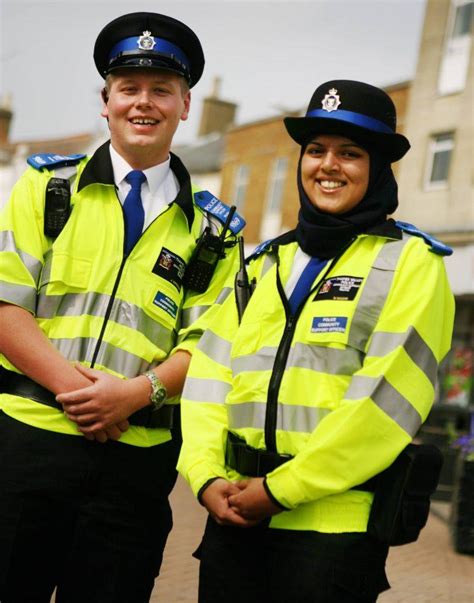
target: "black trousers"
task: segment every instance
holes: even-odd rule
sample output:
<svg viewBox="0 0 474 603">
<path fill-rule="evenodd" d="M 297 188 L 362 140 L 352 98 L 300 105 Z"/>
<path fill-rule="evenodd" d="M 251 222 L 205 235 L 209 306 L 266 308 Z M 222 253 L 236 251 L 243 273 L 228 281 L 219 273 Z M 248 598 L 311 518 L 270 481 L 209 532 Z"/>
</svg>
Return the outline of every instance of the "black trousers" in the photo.
<svg viewBox="0 0 474 603">
<path fill-rule="evenodd" d="M 62 603 L 144 603 L 148 601 L 161 565 L 163 551 L 172 522 L 168 496 L 176 480 L 175 468 L 179 446 L 172 442 L 149 448 L 139 448 L 112 441 L 102 444 L 79 437 L 54 433 L 34 428 L 14 420 L 0 411 L 0 602 L 5 603 L 49 603 L 53 590 L 57 587 L 56 602 Z"/>
<path fill-rule="evenodd" d="M 388 551 L 386 546 L 375 541 L 365 533 L 324 534 L 315 532 L 271 529 L 265 524 L 247 529 L 220 526 L 209 517 L 201 545 L 195 555 L 201 560 L 200 569 L 199 603 L 289 603 L 374 603 L 379 593 L 389 588 L 384 569 Z"/>
</svg>

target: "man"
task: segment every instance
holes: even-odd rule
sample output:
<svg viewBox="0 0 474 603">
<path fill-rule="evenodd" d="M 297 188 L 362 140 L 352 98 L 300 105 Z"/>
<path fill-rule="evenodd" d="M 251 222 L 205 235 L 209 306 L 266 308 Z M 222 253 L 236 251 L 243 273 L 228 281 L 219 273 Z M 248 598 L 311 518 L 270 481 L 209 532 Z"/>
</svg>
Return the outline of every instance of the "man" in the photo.
<svg viewBox="0 0 474 603">
<path fill-rule="evenodd" d="M 176 480 L 175 464 L 179 446 L 171 438 L 173 411 L 183 384 L 192 351 L 209 320 L 230 289 L 225 287 L 236 269 L 235 235 L 243 225 L 241 218 L 224 219 L 230 211 L 207 191 L 193 192 L 187 170 L 169 148 L 180 121 L 188 119 L 190 90 L 203 73 L 204 59 L 199 39 L 186 25 L 172 18 L 154 13 L 133 13 L 115 19 L 100 32 L 93 52 L 96 65 L 105 82 L 102 115 L 108 120 L 111 139 L 90 158 L 41 155 L 28 159 L 32 167 L 21 177 L 0 217 L 0 498 L 0 602 L 49 602 L 55 587 L 57 602 L 138 603 L 148 601 L 172 524 L 168 496 Z"/>
</svg>

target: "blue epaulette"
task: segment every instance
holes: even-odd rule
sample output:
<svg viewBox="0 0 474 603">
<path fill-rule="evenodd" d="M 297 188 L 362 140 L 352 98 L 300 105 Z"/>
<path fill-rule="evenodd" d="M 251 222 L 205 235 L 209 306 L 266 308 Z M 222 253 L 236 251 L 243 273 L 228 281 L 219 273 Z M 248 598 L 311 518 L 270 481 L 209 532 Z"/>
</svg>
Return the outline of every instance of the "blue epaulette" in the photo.
<svg viewBox="0 0 474 603">
<path fill-rule="evenodd" d="M 443 243 L 434 237 L 420 230 L 415 226 L 409 223 L 398 221 L 394 222 L 398 228 L 407 233 L 424 239 L 425 242 L 430 245 L 430 251 L 438 255 L 444 256 L 448 256 L 453 253 L 453 249 L 447 245 Z"/>
<path fill-rule="evenodd" d="M 231 208 L 225 204 L 208 191 L 206 189 L 198 192 L 194 193 L 194 199 L 196 204 L 204 211 L 208 212 L 219 220 L 223 224 L 225 224 Z M 229 226 L 230 230 L 234 235 L 239 233 L 242 230 L 246 223 L 244 219 L 236 212 L 235 212 Z"/>
<path fill-rule="evenodd" d="M 245 261 L 247 264 L 255 259 L 268 250 L 275 239 L 268 239 L 257 246 L 250 255 L 245 258 Z"/>
<path fill-rule="evenodd" d="M 68 156 L 55 154 L 43 153 L 31 155 L 27 159 L 27 163 L 35 169 L 40 170 L 44 168 L 48 170 L 52 170 L 63 167 L 76 165 L 78 163 L 87 156 L 84 154 L 73 154 Z"/>
</svg>

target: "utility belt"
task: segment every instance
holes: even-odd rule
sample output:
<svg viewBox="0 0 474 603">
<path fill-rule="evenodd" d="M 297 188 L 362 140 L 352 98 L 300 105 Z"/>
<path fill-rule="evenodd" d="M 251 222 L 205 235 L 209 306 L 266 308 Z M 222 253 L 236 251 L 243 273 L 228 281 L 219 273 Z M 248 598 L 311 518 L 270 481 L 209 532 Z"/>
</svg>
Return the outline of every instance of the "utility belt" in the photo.
<svg viewBox="0 0 474 603">
<path fill-rule="evenodd" d="M 254 448 L 248 445 L 245 440 L 230 432 L 227 437 L 226 456 L 226 465 L 243 475 L 251 477 L 264 477 L 273 470 L 295 457 L 288 454 L 283 454 Z M 362 484 L 354 487 L 354 489 L 372 492 L 374 493 L 377 479 L 372 478 Z"/>
<path fill-rule="evenodd" d="M 367 532 L 376 539 L 390 546 L 401 545 L 416 541 L 421 530 L 425 525 L 429 514 L 430 498 L 437 486 L 443 460 L 442 454 L 436 446 L 425 444 L 409 444 L 388 468 L 362 484 L 353 487 L 352 489 L 373 492 L 374 496 L 367 528 Z M 227 437 L 226 456 L 226 464 L 243 475 L 251 477 L 262 477 L 293 458 L 291 455 L 277 453 L 256 449 L 250 446 L 241 438 L 229 432 Z"/>
<path fill-rule="evenodd" d="M 53 393 L 26 376 L 0 367 L 0 393 L 4 393 L 23 397 L 44 405 L 63 411 L 63 405 L 57 402 Z M 132 414 L 128 419 L 129 423 L 136 426 L 141 426 L 149 428 L 160 428 L 171 429 L 173 425 L 174 405 L 166 405 L 154 412 L 151 407 L 146 407 Z"/>
</svg>

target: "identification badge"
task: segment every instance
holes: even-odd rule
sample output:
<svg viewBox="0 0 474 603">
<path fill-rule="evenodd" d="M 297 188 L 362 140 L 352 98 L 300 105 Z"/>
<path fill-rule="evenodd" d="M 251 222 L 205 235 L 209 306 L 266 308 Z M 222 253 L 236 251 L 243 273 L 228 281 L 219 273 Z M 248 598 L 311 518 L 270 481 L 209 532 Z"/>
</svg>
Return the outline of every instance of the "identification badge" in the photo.
<svg viewBox="0 0 474 603">
<path fill-rule="evenodd" d="M 153 273 L 163 278 L 175 286 L 178 291 L 180 291 L 182 284 L 182 280 L 185 272 L 186 264 L 182 258 L 171 251 L 163 247 L 153 269 Z"/>
<path fill-rule="evenodd" d="M 346 329 L 347 325 L 347 317 L 314 317 L 312 322 L 311 333 L 344 333 Z"/>
<path fill-rule="evenodd" d="M 362 284 L 364 278 L 349 276 L 336 276 L 323 281 L 322 285 L 313 300 L 330 300 L 349 301 L 354 299 Z"/>
<path fill-rule="evenodd" d="M 177 304 L 168 296 L 162 292 L 158 291 L 155 296 L 154 301 L 153 299 L 153 304 L 157 306 L 163 310 L 167 313 L 174 319 L 176 318 L 178 310 Z"/>
</svg>

